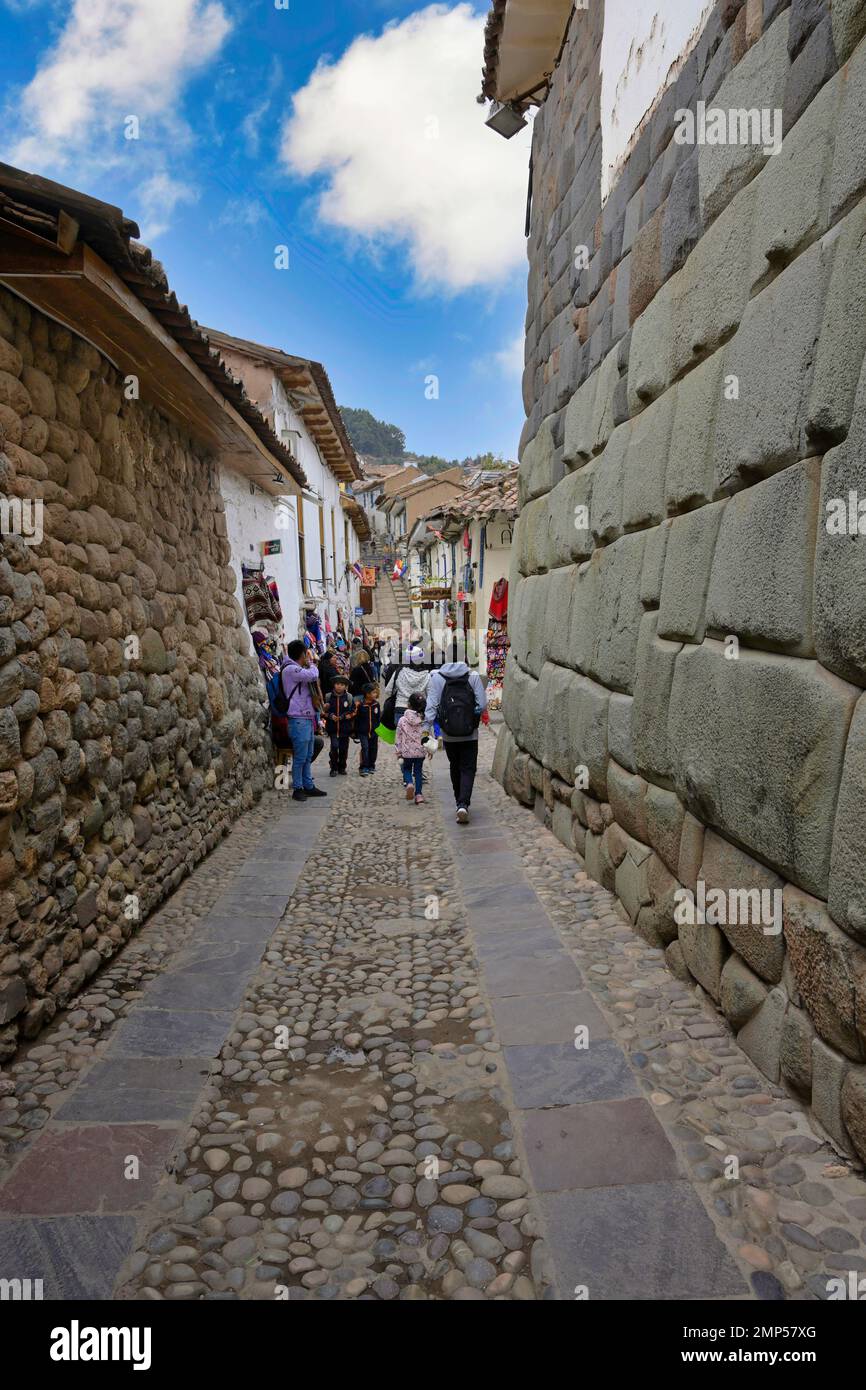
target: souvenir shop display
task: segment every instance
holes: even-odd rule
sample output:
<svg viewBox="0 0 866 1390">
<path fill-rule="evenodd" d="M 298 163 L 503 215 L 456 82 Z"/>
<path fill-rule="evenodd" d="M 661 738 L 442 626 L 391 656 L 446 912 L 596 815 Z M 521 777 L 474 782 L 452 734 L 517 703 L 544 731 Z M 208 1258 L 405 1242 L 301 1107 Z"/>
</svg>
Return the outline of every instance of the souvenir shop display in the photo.
<svg viewBox="0 0 866 1390">
<path fill-rule="evenodd" d="M 507 628 L 508 594 L 508 580 L 500 579 L 495 583 L 490 603 L 486 643 L 487 671 L 488 679 L 487 692 L 488 708 L 493 709 L 501 708 L 506 659 L 510 645 Z"/>
</svg>

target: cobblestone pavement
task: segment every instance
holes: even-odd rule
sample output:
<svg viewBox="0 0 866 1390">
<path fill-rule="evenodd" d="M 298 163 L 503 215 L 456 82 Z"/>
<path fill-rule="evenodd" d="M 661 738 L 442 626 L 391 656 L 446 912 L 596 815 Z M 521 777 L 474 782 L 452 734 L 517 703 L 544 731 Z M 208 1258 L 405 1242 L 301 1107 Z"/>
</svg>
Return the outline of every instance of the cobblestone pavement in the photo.
<svg viewBox="0 0 866 1390">
<path fill-rule="evenodd" d="M 417 807 L 402 800 L 393 754 L 383 746 L 376 778 L 327 779 L 328 799 L 298 806 L 277 792 L 264 800 L 51 1027 L 0 1074 L 0 1277 L 43 1277 L 46 1297 L 533 1300 L 539 1298 L 827 1298 L 828 1280 L 866 1271 L 866 1183 L 813 1130 L 800 1106 L 759 1074 L 697 990 L 672 978 L 658 952 L 632 933 L 611 895 L 585 877 L 559 841 L 488 778 L 494 739 L 484 730 L 472 825 L 455 825 L 444 758 L 433 759 L 428 803 Z"/>
</svg>

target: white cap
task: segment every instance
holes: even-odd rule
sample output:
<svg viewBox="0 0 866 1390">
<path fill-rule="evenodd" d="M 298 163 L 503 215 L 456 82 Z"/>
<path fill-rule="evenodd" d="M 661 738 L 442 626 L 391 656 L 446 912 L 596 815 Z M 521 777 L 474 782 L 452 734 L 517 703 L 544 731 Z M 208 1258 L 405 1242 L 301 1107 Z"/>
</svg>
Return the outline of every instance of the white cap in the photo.
<svg viewBox="0 0 866 1390">
<path fill-rule="evenodd" d="M 424 660 L 424 650 L 419 646 L 413 646 L 409 652 L 409 658 L 411 663 L 415 665 L 420 665 Z"/>
</svg>

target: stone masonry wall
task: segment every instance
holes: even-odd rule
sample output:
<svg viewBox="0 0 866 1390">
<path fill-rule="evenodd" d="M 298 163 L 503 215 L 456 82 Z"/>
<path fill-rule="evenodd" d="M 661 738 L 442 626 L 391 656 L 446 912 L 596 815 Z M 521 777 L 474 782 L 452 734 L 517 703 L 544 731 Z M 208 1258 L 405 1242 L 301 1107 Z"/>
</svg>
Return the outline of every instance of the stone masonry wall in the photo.
<svg viewBox="0 0 866 1390">
<path fill-rule="evenodd" d="M 639 933 L 662 948 L 674 973 L 700 982 L 764 1073 L 801 1096 L 842 1151 L 866 1154 L 866 536 L 832 533 L 828 503 L 866 492 L 866 10 L 863 0 L 721 0 L 676 80 L 646 124 L 603 208 L 600 199 L 599 56 L 603 6 L 576 15 L 549 97 L 536 118 L 520 515 L 512 558 L 511 653 L 495 772 L 510 792 L 537 811 L 598 881 L 615 891 Z M 721 108 L 779 108 L 785 141 L 776 156 L 742 144 L 690 146 L 673 141 L 674 113 L 699 101 Z M 761 926 L 678 923 L 675 894 L 702 881 L 709 889 L 771 889 L 782 895 L 783 933 L 765 933 Z M 589 247 L 588 269 L 574 254 Z"/>
<path fill-rule="evenodd" d="M 270 764 L 262 723 L 262 687 L 233 591 L 223 504 L 211 464 L 181 431 L 140 401 L 126 401 L 117 372 L 96 349 L 0 289 L 0 497 L 44 500 L 44 540 L 36 547 L 8 535 L 0 540 L 0 1059 L 12 1054 L 19 1036 L 33 1037 L 212 847 L 263 790 Z"/>
</svg>

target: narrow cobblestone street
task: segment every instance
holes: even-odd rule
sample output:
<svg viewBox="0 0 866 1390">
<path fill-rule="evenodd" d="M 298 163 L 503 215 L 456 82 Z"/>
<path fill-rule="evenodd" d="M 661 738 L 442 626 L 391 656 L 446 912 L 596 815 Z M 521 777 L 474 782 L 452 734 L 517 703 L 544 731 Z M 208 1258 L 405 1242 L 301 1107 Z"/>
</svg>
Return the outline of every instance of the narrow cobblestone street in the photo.
<svg viewBox="0 0 866 1390">
<path fill-rule="evenodd" d="M 251 812 L 81 996 L 0 1076 L 0 1263 L 45 1279 L 45 1297 L 147 1299 L 670 1299 L 827 1298 L 828 1280 L 866 1267 L 857 1250 L 866 1235 L 866 1183 L 820 1139 L 800 1105 L 764 1080 L 696 990 L 671 977 L 660 953 L 634 934 L 612 896 L 586 878 L 554 836 L 488 777 L 495 737 L 484 731 L 472 824 L 454 824 L 445 760 L 433 759 L 430 800 L 418 808 L 402 800 L 393 756 L 382 756 L 376 778 L 328 780 L 329 799 L 297 806 L 276 791 Z"/>
</svg>

